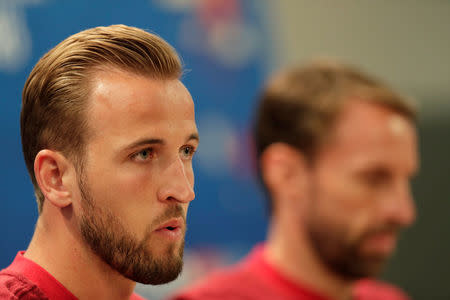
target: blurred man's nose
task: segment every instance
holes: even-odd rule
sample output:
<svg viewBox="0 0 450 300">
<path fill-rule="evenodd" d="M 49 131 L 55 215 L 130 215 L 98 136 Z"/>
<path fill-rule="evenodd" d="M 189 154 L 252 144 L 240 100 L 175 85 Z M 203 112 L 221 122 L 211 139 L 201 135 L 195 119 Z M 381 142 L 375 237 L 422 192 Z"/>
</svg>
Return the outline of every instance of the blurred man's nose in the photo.
<svg viewBox="0 0 450 300">
<path fill-rule="evenodd" d="M 195 198 L 195 194 L 193 188 L 193 174 L 190 174 L 185 165 L 183 161 L 179 157 L 171 163 L 161 176 L 163 176 L 163 182 L 158 192 L 158 197 L 160 201 L 174 201 L 182 203 L 188 203 Z"/>
<path fill-rule="evenodd" d="M 389 221 L 398 225 L 402 227 L 407 227 L 413 224 L 416 218 L 416 210 L 413 198 L 411 191 L 410 184 L 408 180 L 400 180 L 394 184 L 390 196 L 384 204 L 384 210 L 385 216 Z"/>
</svg>

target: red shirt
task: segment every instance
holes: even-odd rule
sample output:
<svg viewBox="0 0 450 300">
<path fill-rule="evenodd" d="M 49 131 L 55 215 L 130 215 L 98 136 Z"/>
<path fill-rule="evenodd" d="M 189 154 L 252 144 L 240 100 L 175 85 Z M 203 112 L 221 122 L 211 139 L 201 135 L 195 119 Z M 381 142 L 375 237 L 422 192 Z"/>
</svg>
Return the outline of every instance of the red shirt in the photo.
<svg viewBox="0 0 450 300">
<path fill-rule="evenodd" d="M 12 264 L 8 267 L 0 272 L 0 299 L 39 300 L 43 299 L 48 300 L 77 300 L 77 298 L 49 273 L 39 265 L 23 256 L 24 251 L 20 251 L 17 255 Z M 142 300 L 145 299 L 136 294 L 132 294 L 130 300 Z"/>
<path fill-rule="evenodd" d="M 234 299 L 257 300 L 273 299 L 294 300 L 331 300 L 331 299 L 307 286 L 298 284 L 287 277 L 274 267 L 268 263 L 263 254 L 263 247 L 256 247 L 246 259 L 237 265 L 226 270 L 218 272 L 208 277 L 198 284 L 186 289 L 172 299 L 175 300 L 195 300 L 212 299 L 229 300 Z M 388 284 L 373 280 L 366 279 L 356 283 L 354 288 L 353 299 L 358 300 L 402 300 L 409 299 L 402 291 Z"/>
</svg>

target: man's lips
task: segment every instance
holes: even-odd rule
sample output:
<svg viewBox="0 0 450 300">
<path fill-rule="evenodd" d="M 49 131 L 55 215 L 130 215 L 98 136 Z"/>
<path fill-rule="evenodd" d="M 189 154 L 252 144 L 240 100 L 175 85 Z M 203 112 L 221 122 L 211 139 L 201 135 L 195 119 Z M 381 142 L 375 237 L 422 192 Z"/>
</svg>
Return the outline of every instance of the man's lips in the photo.
<svg viewBox="0 0 450 300">
<path fill-rule="evenodd" d="M 155 231 L 168 230 L 183 229 L 184 225 L 184 222 L 182 218 L 173 218 L 160 225 Z"/>
<path fill-rule="evenodd" d="M 168 221 L 162 224 L 154 231 L 155 235 L 167 241 L 171 241 L 174 242 L 182 240 L 184 236 L 185 228 L 185 223 L 183 219 L 181 218 L 173 218 Z"/>
<path fill-rule="evenodd" d="M 387 232 L 385 233 L 380 233 L 374 234 L 370 236 L 366 239 L 366 246 L 372 250 L 378 253 L 387 255 L 391 254 L 394 250 L 396 246 L 397 238 L 397 234 L 391 232 Z"/>
</svg>

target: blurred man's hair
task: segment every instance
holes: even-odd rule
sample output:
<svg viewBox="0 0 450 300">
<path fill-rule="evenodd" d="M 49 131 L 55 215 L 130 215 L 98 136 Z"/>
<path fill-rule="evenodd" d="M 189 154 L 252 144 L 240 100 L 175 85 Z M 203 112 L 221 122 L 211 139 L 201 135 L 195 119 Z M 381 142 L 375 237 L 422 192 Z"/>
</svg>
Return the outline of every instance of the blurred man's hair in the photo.
<svg viewBox="0 0 450 300">
<path fill-rule="evenodd" d="M 285 143 L 301 151 L 309 160 L 313 160 L 315 153 L 329 133 L 334 122 L 347 101 L 359 99 L 379 104 L 398 113 L 414 123 L 416 122 L 416 109 L 407 99 L 398 94 L 385 84 L 353 67 L 333 61 L 321 60 L 312 62 L 304 67 L 293 67 L 274 75 L 267 83 L 261 97 L 257 111 L 254 127 L 254 136 L 258 165 L 263 152 L 270 145 L 277 142 Z"/>
<path fill-rule="evenodd" d="M 113 25 L 106 27 L 99 27 L 86 30 L 73 35 L 63 41 L 43 56 L 32 70 L 25 84 L 22 97 L 21 128 L 22 145 L 25 161 L 33 183 L 37 201 L 39 214 L 42 210 L 44 197 L 37 184 L 34 172 L 34 160 L 38 152 L 43 149 L 50 149 L 59 151 L 69 158 L 79 167 L 84 155 L 84 147 L 89 134 L 88 123 L 85 116 L 87 103 L 90 97 L 92 79 L 97 72 L 117 69 L 135 74 L 157 79 L 175 79 L 181 77 L 182 69 L 180 60 L 175 50 L 165 41 L 161 38 L 138 28 L 121 25 Z"/>
</svg>

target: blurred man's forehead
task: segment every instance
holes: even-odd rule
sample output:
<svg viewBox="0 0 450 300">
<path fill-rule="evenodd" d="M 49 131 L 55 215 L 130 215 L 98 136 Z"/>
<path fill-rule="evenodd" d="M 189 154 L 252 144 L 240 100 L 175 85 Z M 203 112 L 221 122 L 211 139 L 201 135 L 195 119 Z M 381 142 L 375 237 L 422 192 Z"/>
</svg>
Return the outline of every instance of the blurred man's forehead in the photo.
<svg viewBox="0 0 450 300">
<path fill-rule="evenodd" d="M 410 125 L 409 123 L 405 118 L 398 115 L 394 115 L 389 118 L 388 123 L 388 127 L 394 136 L 401 136 L 405 134 L 409 129 Z"/>
<path fill-rule="evenodd" d="M 374 162 L 395 163 L 395 161 L 404 162 L 408 165 L 408 169 L 414 169 L 418 159 L 416 130 L 412 123 L 405 117 L 384 106 L 366 101 L 355 101 L 347 105 L 331 127 L 329 136 L 319 148 L 319 157 L 343 162 L 344 161 L 357 165 L 361 165 L 365 162 Z"/>
<path fill-rule="evenodd" d="M 361 100 L 351 100 L 343 106 L 341 112 L 337 117 L 330 129 L 330 137 L 335 141 L 344 141 L 348 139 L 355 139 L 361 142 L 373 139 L 379 140 L 392 138 L 396 139 L 410 134 L 415 131 L 413 124 L 404 116 L 396 112 L 387 106 L 369 101 Z"/>
</svg>

